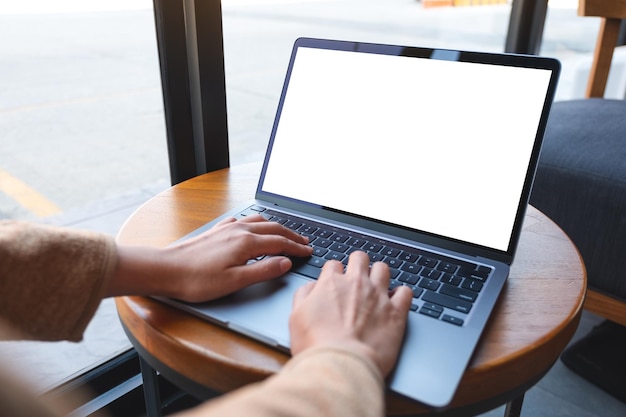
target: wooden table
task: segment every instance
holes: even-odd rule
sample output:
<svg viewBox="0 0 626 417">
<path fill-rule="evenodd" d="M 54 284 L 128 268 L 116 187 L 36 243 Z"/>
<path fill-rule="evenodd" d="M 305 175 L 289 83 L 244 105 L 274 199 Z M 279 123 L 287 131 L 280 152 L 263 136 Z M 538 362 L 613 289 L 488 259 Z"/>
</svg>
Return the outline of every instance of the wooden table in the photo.
<svg viewBox="0 0 626 417">
<path fill-rule="evenodd" d="M 437 414 L 419 404 L 389 393 L 387 403 L 388 415 L 473 415 L 515 400 L 506 413 L 514 414 L 521 405 L 523 394 L 543 376 L 557 359 L 577 327 L 585 294 L 586 278 L 583 263 L 576 249 L 567 236 L 548 218 L 533 207 L 528 208 L 517 254 L 507 285 L 452 403 L 446 412 Z M 287 355 L 254 341 L 213 325 L 154 300 L 140 297 L 120 297 L 116 302 L 123 327 L 144 361 L 189 392 L 199 397 L 208 397 L 213 392 L 226 392 L 266 377 L 279 370 L 288 359 Z M 165 246 L 222 213 L 253 196 L 260 167 L 255 164 L 233 167 L 200 176 L 179 184 L 155 196 L 132 215 L 119 232 L 118 241 L 123 244 Z M 145 383 L 150 384 L 150 372 Z"/>
</svg>

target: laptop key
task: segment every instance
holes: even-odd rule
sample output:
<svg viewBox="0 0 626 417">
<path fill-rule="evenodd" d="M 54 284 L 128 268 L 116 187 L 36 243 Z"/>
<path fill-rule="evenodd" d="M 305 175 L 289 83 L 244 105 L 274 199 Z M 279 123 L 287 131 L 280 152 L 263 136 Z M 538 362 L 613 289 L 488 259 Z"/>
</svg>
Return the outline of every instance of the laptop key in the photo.
<svg viewBox="0 0 626 417">
<path fill-rule="evenodd" d="M 480 292 L 482 289 L 484 285 L 481 281 L 469 278 L 466 278 L 461 285 L 461 288 L 467 289 L 476 292 Z"/>
<path fill-rule="evenodd" d="M 454 297 L 465 301 L 472 302 L 476 300 L 477 296 L 476 292 L 457 287 L 446 284 L 443 284 L 440 290 L 440 293 Z"/>
<path fill-rule="evenodd" d="M 305 224 L 297 231 L 301 234 L 306 235 L 311 235 L 319 229 L 320 228 L 310 225 Z"/>
<path fill-rule="evenodd" d="M 380 254 L 375 252 L 367 252 L 371 262 L 373 262 L 382 261 L 383 257 L 384 256 Z"/>
<path fill-rule="evenodd" d="M 412 290 L 413 294 L 413 298 L 417 298 L 416 299 L 420 297 L 424 291 L 424 289 L 417 287 L 413 287 Z"/>
<path fill-rule="evenodd" d="M 416 261 L 418 259 L 419 255 L 415 253 L 406 251 L 402 251 L 402 253 L 397 257 L 400 259 L 407 262 L 412 263 Z"/>
<path fill-rule="evenodd" d="M 313 250 L 313 255 L 317 257 L 323 257 L 328 251 L 328 249 L 321 247 L 314 247 Z"/>
<path fill-rule="evenodd" d="M 344 253 L 350 248 L 348 245 L 340 243 L 334 243 L 328 248 L 334 251 Z"/>
<path fill-rule="evenodd" d="M 490 274 L 492 270 L 490 267 L 484 266 L 478 266 L 477 271 L 478 275 L 483 276 L 486 278 Z"/>
<path fill-rule="evenodd" d="M 370 242 L 368 242 L 363 246 L 363 250 L 367 251 L 368 252 L 377 253 L 382 249 L 383 245 L 381 244 L 374 243 Z"/>
<path fill-rule="evenodd" d="M 433 280 L 437 280 L 441 277 L 443 273 L 442 272 L 435 269 L 424 267 L 424 268 L 420 273 L 419 275 Z"/>
<path fill-rule="evenodd" d="M 441 282 L 455 286 L 457 286 L 461 283 L 462 279 L 463 278 L 458 277 L 458 276 L 446 273 L 444 273 L 442 277 L 440 279 Z"/>
<path fill-rule="evenodd" d="M 248 207 L 250 208 L 245 209 L 237 214 L 236 217 L 246 217 L 248 216 L 261 214 L 263 216 L 262 211 L 256 210 L 255 211 L 253 207 Z M 267 218 L 267 214 L 263 217 Z"/>
<path fill-rule="evenodd" d="M 457 317 L 445 314 L 441 318 L 443 322 L 444 321 L 460 326 L 461 326 L 464 324 L 464 320 L 461 319 Z"/>
<path fill-rule="evenodd" d="M 289 221 L 285 223 L 284 226 L 292 230 L 298 230 L 302 225 L 303 227 L 303 223 L 296 221 Z"/>
<path fill-rule="evenodd" d="M 482 281 L 486 281 L 491 270 L 490 269 L 478 271 L 478 270 L 462 267 L 455 274 L 462 277 L 476 279 Z"/>
<path fill-rule="evenodd" d="M 459 266 L 455 264 L 447 262 L 440 262 L 437 266 L 437 270 L 447 273 L 454 274 L 459 268 Z"/>
<path fill-rule="evenodd" d="M 321 272 L 321 267 L 313 266 L 307 262 L 293 267 L 292 271 L 314 279 L 318 279 Z"/>
<path fill-rule="evenodd" d="M 330 260 L 335 260 L 342 261 L 347 256 L 343 253 L 342 253 L 330 250 L 324 257 L 325 259 Z"/>
<path fill-rule="evenodd" d="M 421 265 L 425 267 L 432 268 L 436 267 L 436 266 L 439 261 L 435 259 L 427 257 L 428 256 L 423 256 L 417 261 L 418 265 Z"/>
<path fill-rule="evenodd" d="M 314 242 L 314 246 L 327 248 L 333 243 L 331 240 L 322 238 L 317 238 Z"/>
<path fill-rule="evenodd" d="M 416 275 L 420 272 L 423 267 L 419 265 L 412 263 L 406 263 L 406 262 L 399 268 L 402 270 L 408 273 L 414 274 Z"/>
<path fill-rule="evenodd" d="M 362 239 L 353 237 L 349 239 L 348 240 L 346 243 L 347 244 L 354 248 L 360 248 L 364 246 L 366 242 L 364 239 Z"/>
<path fill-rule="evenodd" d="M 422 306 L 422 307 L 419 311 L 420 314 L 423 314 L 433 318 L 439 318 L 441 314 L 441 312 L 433 310 L 431 310 Z"/>
<path fill-rule="evenodd" d="M 437 290 L 441 284 L 440 282 L 427 278 L 421 278 L 423 279 L 419 282 L 418 286 L 432 291 L 437 291 Z"/>
<path fill-rule="evenodd" d="M 273 222 L 278 223 L 282 225 L 283 225 L 288 222 L 288 219 L 282 217 L 276 216 L 274 216 L 269 219 L 269 220 Z"/>
<path fill-rule="evenodd" d="M 325 229 L 319 229 L 313 234 L 319 237 L 328 239 L 329 238 L 333 235 L 333 232 L 329 230 Z"/>
<path fill-rule="evenodd" d="M 468 302 L 446 295 L 434 292 L 435 291 L 427 291 L 422 297 L 423 300 L 448 308 L 458 311 L 465 314 L 469 313 L 472 307 L 472 303 Z"/>
<path fill-rule="evenodd" d="M 384 246 L 380 252 L 380 253 L 388 257 L 392 257 L 393 258 L 397 257 L 400 253 L 400 249 Z"/>
<path fill-rule="evenodd" d="M 418 282 L 419 278 L 417 275 L 404 272 L 402 272 L 398 279 L 399 280 L 403 282 L 405 282 L 409 284 L 414 285 Z"/>
<path fill-rule="evenodd" d="M 427 302 L 426 301 L 423 305 L 423 308 L 426 308 L 434 311 L 441 312 L 439 313 L 443 312 L 443 307 Z"/>
<path fill-rule="evenodd" d="M 340 233 L 336 233 L 332 236 L 331 240 L 336 241 L 334 242 L 344 243 L 348 240 L 349 236 Z"/>
<path fill-rule="evenodd" d="M 391 268 L 399 268 L 403 262 L 403 261 L 400 260 L 396 258 L 389 257 L 385 257 L 384 259 L 383 257 L 383 262 L 387 263 Z"/>
<path fill-rule="evenodd" d="M 327 261 L 324 258 L 315 256 L 311 256 L 306 262 L 305 264 L 310 265 L 314 267 L 321 268 L 324 264 Z"/>
</svg>

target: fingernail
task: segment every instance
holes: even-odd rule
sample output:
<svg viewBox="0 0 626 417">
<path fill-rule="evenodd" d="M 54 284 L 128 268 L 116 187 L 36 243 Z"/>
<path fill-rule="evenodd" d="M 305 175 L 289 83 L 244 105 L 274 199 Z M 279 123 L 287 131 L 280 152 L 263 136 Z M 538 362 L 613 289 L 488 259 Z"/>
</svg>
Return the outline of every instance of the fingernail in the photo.
<svg viewBox="0 0 626 417">
<path fill-rule="evenodd" d="M 285 258 L 284 258 L 280 260 L 279 266 L 281 271 L 283 272 L 287 272 L 291 267 L 291 262 L 289 259 Z"/>
</svg>

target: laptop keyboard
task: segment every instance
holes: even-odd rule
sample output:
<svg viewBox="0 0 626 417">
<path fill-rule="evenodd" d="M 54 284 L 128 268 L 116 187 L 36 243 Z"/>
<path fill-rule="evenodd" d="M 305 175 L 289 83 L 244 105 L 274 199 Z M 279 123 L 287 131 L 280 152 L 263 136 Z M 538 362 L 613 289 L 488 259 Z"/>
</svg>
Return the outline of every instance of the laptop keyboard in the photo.
<svg viewBox="0 0 626 417">
<path fill-rule="evenodd" d="M 294 258 L 292 270 L 313 279 L 317 279 L 326 260 L 337 260 L 345 265 L 351 252 L 361 250 L 368 254 L 371 262 L 381 261 L 388 264 L 391 274 L 389 290 L 402 286 L 407 286 L 412 290 L 413 296 L 411 310 L 429 317 L 460 326 L 464 324 L 466 316 L 471 310 L 491 272 L 491 268 L 484 266 L 407 246 L 301 218 L 259 206 L 253 206 L 240 214 L 241 217 L 253 214 L 260 214 L 267 219 L 281 224 L 288 228 L 308 237 L 313 250 L 313 255 L 306 259 Z"/>
</svg>

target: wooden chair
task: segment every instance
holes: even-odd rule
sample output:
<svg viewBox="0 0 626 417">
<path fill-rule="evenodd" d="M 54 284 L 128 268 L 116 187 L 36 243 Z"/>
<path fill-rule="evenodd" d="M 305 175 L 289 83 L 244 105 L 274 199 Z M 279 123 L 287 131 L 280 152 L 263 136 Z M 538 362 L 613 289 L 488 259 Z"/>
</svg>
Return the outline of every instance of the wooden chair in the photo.
<svg viewBox="0 0 626 417">
<path fill-rule="evenodd" d="M 559 102 L 555 103 L 549 120 L 532 196 L 531 203 L 550 217 L 570 236 L 579 249 L 587 268 L 588 276 L 588 292 L 584 306 L 587 310 L 626 327 L 626 100 L 608 100 L 603 98 L 613 54 L 617 41 L 622 19 L 626 19 L 626 0 L 579 0 L 578 15 L 602 17 L 586 92 L 586 99 Z"/>
<path fill-rule="evenodd" d="M 592 16 L 601 17 L 601 23 L 598 37 L 596 43 L 592 65 L 586 91 L 586 97 L 589 98 L 595 97 L 602 98 L 604 94 L 614 51 L 619 36 L 622 19 L 626 18 L 626 0 L 580 0 L 579 4 L 578 13 L 581 16 Z"/>
</svg>

